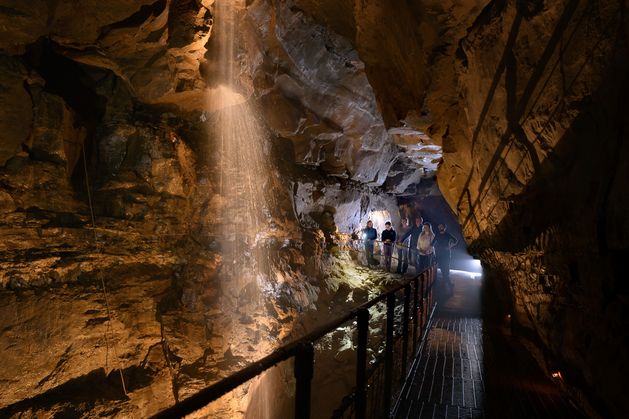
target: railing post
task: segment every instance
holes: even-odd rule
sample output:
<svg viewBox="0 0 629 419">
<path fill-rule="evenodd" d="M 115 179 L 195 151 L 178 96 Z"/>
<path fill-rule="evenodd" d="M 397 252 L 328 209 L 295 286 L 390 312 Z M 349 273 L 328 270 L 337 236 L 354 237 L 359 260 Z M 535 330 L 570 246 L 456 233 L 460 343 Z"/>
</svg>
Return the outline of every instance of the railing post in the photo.
<svg viewBox="0 0 629 419">
<path fill-rule="evenodd" d="M 390 414 L 392 389 L 393 367 L 393 343 L 395 296 L 393 292 L 392 294 L 387 295 L 387 308 L 386 331 L 385 363 L 384 399 L 382 417 L 388 418 Z"/>
<path fill-rule="evenodd" d="M 420 302 L 421 330 L 422 334 L 423 334 L 425 322 L 425 308 L 426 304 L 425 285 L 425 274 L 422 273 L 420 276 Z"/>
<path fill-rule="evenodd" d="M 420 318 L 419 311 L 419 278 L 415 277 L 413 280 L 414 295 L 413 310 L 413 356 L 415 356 L 417 352 L 417 341 L 418 327 Z"/>
<path fill-rule="evenodd" d="M 312 342 L 302 344 L 295 355 L 294 373 L 296 380 L 295 415 L 295 419 L 310 419 L 311 391 L 311 382 L 313 375 L 314 353 L 314 348 Z"/>
<path fill-rule="evenodd" d="M 365 308 L 358 310 L 357 317 L 357 327 L 358 331 L 357 350 L 356 386 L 355 405 L 356 419 L 366 419 L 367 395 L 366 371 L 367 365 L 367 349 L 368 337 L 369 315 L 369 310 Z"/>
<path fill-rule="evenodd" d="M 431 298 L 431 293 L 430 293 L 432 282 L 433 277 L 432 276 L 432 267 L 431 269 L 426 271 L 426 286 L 425 291 L 426 295 L 426 299 L 427 305 L 426 303 L 427 308 L 426 313 L 426 321 L 427 321 L 431 305 L 432 305 Z"/>
<path fill-rule="evenodd" d="M 410 300 L 410 284 L 406 284 L 404 288 L 404 295 L 403 318 L 403 323 L 402 362 L 402 372 L 401 379 L 402 381 L 406 378 L 406 373 L 408 354 L 408 343 L 409 337 L 408 328 L 409 322 Z"/>
<path fill-rule="evenodd" d="M 429 271 L 429 278 L 428 297 L 429 301 L 428 308 L 429 312 L 432 308 L 433 304 L 433 291 L 434 283 L 436 275 L 436 270 L 435 265 L 432 265 Z M 428 317 L 429 313 L 427 313 Z"/>
</svg>

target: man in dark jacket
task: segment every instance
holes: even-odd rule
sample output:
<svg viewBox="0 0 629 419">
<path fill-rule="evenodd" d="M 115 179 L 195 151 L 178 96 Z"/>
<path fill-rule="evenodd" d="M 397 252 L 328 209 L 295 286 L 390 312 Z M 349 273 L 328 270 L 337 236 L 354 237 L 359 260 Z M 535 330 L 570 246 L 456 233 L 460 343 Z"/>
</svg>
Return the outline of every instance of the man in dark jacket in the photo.
<svg viewBox="0 0 629 419">
<path fill-rule="evenodd" d="M 385 230 L 381 233 L 381 237 L 383 244 L 384 262 L 386 272 L 390 272 L 392 255 L 393 251 L 393 247 L 396 240 L 396 233 L 393 229 L 390 221 L 385 222 Z"/>
<path fill-rule="evenodd" d="M 401 237 L 400 242 L 404 242 L 410 235 L 410 240 L 408 253 L 409 263 L 413 265 L 415 268 L 416 273 L 419 273 L 419 266 L 418 255 L 417 242 L 422 231 L 423 218 L 419 216 L 415 218 L 414 225 Z"/>
<path fill-rule="evenodd" d="M 408 268 L 408 240 L 404 239 L 397 242 L 397 253 L 398 261 L 396 273 L 400 274 L 405 274 Z M 409 229 L 409 224 L 408 219 L 402 219 L 400 225 L 399 234 L 403 237 Z"/>
<path fill-rule="evenodd" d="M 458 241 L 456 238 L 446 231 L 446 225 L 442 223 L 438 225 L 438 231 L 433 240 L 433 244 L 435 251 L 437 263 L 445 283 L 452 288 L 453 286 L 449 276 L 451 252 L 451 248 L 457 245 Z"/>
<path fill-rule="evenodd" d="M 374 247 L 374 243 L 377 237 L 377 231 L 373 228 L 373 224 L 370 219 L 367 223 L 367 227 L 363 231 L 363 238 L 364 244 L 367 263 L 369 267 L 376 264 L 373 257 Z"/>
</svg>

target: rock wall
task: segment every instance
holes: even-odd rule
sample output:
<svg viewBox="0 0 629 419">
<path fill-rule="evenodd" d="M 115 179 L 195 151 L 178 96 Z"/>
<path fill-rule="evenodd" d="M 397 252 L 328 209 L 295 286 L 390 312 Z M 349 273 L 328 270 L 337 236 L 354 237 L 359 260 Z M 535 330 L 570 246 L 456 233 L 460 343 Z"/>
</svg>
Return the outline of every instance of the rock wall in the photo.
<svg viewBox="0 0 629 419">
<path fill-rule="evenodd" d="M 561 370 L 566 384 L 581 398 L 588 396 L 591 414 L 606 417 L 624 417 L 628 412 L 621 389 L 623 376 L 627 374 L 627 292 L 619 262 L 629 247 L 626 211 L 626 145 L 627 40 L 624 17 L 625 5 L 620 2 L 563 1 L 559 2 L 505 2 L 490 2 L 461 40 L 453 64 L 457 69 L 459 121 L 450 119 L 448 145 L 444 137 L 444 161 L 438 174 L 439 187 L 458 216 L 472 251 L 483 256 L 484 262 L 515 321 L 519 334 L 530 341 L 541 363 L 549 371 Z"/>
<path fill-rule="evenodd" d="M 0 50 L 9 55 L 20 55 L 38 40 L 45 38 L 62 47 L 64 55 L 84 64 L 111 70 L 143 101 L 154 103 L 191 102 L 204 100 L 200 88 L 204 83 L 199 76 L 199 68 L 205 52 L 204 46 L 210 34 L 211 16 L 209 9 L 213 1 L 197 1 L 145 0 L 132 2 L 120 0 L 105 3 L 89 0 L 50 3 L 40 0 L 28 4 L 18 1 L 6 1 L 0 16 L 2 31 L 0 35 Z"/>
<path fill-rule="evenodd" d="M 27 129 L 17 137 L 15 129 L 3 132 L 3 145 L 16 138 L 18 146 L 10 149 L 0 170 L 2 197 L 0 296 L 2 303 L 2 381 L 6 383 L 0 396 L 3 416 L 21 412 L 33 416 L 45 411 L 69 415 L 90 411 L 110 415 L 118 414 L 144 416 L 174 402 L 172 369 L 166 352 L 169 338 L 159 318 L 165 298 L 173 292 L 173 280 L 180 276 L 186 262 L 178 246 L 186 247 L 185 233 L 189 230 L 193 214 L 191 198 L 198 182 L 193 153 L 170 126 L 132 114 L 121 120 L 118 114 L 131 99 L 126 88 L 111 73 L 70 64 L 57 70 L 73 73 L 76 93 L 63 89 L 63 82 L 29 66 L 29 61 L 2 57 L 10 85 L 25 93 L 2 98 L 22 102 L 24 94 L 30 103 L 15 116 L 30 118 Z M 75 101 L 79 96 L 107 101 L 80 108 Z M 115 368 L 122 369 L 126 378 L 128 398 L 121 387 Z M 87 386 L 103 396 L 97 400 L 80 390 Z M 93 76 L 101 81 L 88 88 L 84 81 Z M 158 394 L 156 403 L 147 404 L 152 394 Z M 90 114 L 104 119 L 91 121 Z M 5 110 L 21 109 L 9 104 Z"/>
<path fill-rule="evenodd" d="M 396 151 L 388 144 L 386 129 L 377 109 L 374 96 L 356 52 L 347 40 L 320 26 L 301 13 L 296 13 L 285 5 L 273 8 L 271 2 L 259 1 L 248 10 L 255 33 L 260 55 L 270 56 L 256 70 L 255 79 L 265 119 L 275 134 L 292 140 L 296 161 L 314 165 L 323 165 L 325 170 L 333 174 L 382 185 Z"/>
<path fill-rule="evenodd" d="M 329 224 L 329 230 L 347 234 L 355 233 L 364 228 L 368 220 L 372 220 L 375 228 L 379 231 L 384 230 L 384 222 L 390 221 L 395 225 L 399 224 L 399 211 L 395 198 L 375 190 L 370 190 L 359 184 L 341 182 L 333 184 L 314 181 L 308 182 L 297 182 L 294 187 L 294 194 L 295 210 L 302 225 L 323 228 Z M 325 217 L 330 217 L 329 221 L 324 221 Z"/>
</svg>

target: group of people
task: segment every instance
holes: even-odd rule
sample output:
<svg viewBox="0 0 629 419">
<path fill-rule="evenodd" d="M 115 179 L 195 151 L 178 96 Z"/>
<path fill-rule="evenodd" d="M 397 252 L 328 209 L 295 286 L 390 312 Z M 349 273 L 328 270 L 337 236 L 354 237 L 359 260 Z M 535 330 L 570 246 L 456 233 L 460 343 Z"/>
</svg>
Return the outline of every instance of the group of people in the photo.
<svg viewBox="0 0 629 419">
<path fill-rule="evenodd" d="M 458 244 L 458 240 L 452 235 L 446 231 L 446 225 L 442 223 L 438 224 L 438 231 L 434 234 L 431 224 L 423 221 L 422 216 L 417 216 L 409 229 L 407 220 L 402 220 L 402 234 L 398 236 L 390 221 L 385 222 L 385 229 L 381 234 L 382 248 L 385 271 L 390 272 L 394 246 L 397 247 L 397 254 L 398 260 L 397 273 L 404 274 L 408 269 L 409 264 L 414 266 L 417 274 L 431 266 L 434 259 L 441 272 L 445 283 L 453 287 L 449 277 L 451 249 Z M 368 267 L 376 264 L 373 257 L 374 249 L 374 244 L 377 239 L 377 232 L 370 220 L 363 232 L 363 238 Z"/>
</svg>

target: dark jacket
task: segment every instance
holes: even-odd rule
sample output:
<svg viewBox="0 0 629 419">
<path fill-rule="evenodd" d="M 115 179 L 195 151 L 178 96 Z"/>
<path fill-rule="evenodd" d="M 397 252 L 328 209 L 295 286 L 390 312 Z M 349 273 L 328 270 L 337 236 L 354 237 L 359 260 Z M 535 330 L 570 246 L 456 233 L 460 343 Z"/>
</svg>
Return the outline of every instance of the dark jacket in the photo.
<svg viewBox="0 0 629 419">
<path fill-rule="evenodd" d="M 437 232 L 432 242 L 433 246 L 438 249 L 447 249 L 450 245 L 450 243 L 457 244 L 457 239 L 448 232 L 440 233 L 442 232 Z"/>
<path fill-rule="evenodd" d="M 407 238 L 406 234 L 410 229 L 410 227 L 404 226 L 402 224 L 398 230 L 398 234 L 400 238 L 399 242 L 402 243 L 404 243 Z"/>
<path fill-rule="evenodd" d="M 362 237 L 366 240 L 375 240 L 377 237 L 377 233 L 376 229 L 372 227 L 373 228 L 366 227 L 363 231 L 364 237 Z"/>
<path fill-rule="evenodd" d="M 417 247 L 417 242 L 420 234 L 421 234 L 423 226 L 421 224 L 419 227 L 414 224 L 413 225 L 404 235 L 400 240 L 402 242 L 408 238 L 410 235 L 410 248 L 412 249 L 416 249 Z"/>
<path fill-rule="evenodd" d="M 386 229 L 382 231 L 381 235 L 381 239 L 384 243 L 386 240 L 390 240 L 392 245 L 394 242 L 395 244 L 396 237 L 396 233 L 393 229 L 389 230 L 386 230 Z"/>
</svg>

